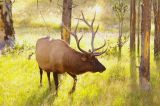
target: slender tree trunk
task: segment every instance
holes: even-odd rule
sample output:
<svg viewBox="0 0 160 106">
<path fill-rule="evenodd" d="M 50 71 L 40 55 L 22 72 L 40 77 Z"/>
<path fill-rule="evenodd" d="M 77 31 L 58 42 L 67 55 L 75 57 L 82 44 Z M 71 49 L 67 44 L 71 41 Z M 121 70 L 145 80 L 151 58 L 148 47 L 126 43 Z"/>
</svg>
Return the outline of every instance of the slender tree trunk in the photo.
<svg viewBox="0 0 160 106">
<path fill-rule="evenodd" d="M 150 37 L 151 21 L 151 0 L 143 0 L 142 11 L 142 16 L 141 31 L 142 36 L 141 41 L 142 39 L 141 44 L 141 56 L 140 71 L 139 70 L 140 74 L 139 72 L 140 78 L 139 78 L 140 80 L 140 86 L 143 90 L 147 90 L 146 91 L 150 89 L 150 81 L 149 83 L 150 79 Z"/>
<path fill-rule="evenodd" d="M 123 23 L 120 19 L 119 24 L 119 31 L 118 44 L 118 50 L 119 48 L 118 55 L 118 61 L 122 60 L 121 59 L 122 52 L 121 54 L 122 48 L 122 33 L 123 27 Z"/>
<path fill-rule="evenodd" d="M 137 49 L 138 61 L 140 57 L 140 22 L 141 18 L 140 20 L 141 7 L 140 9 L 141 5 L 141 0 L 138 0 L 138 10 L 137 23 Z"/>
<path fill-rule="evenodd" d="M 72 8 L 72 0 L 63 0 L 63 9 L 62 18 L 62 22 L 70 31 L 71 27 L 71 22 Z M 61 38 L 67 42 L 68 43 L 70 43 L 70 34 L 66 29 L 62 27 L 61 32 Z"/>
<path fill-rule="evenodd" d="M 134 88 L 136 83 L 136 63 L 135 48 L 135 41 L 136 27 L 136 0 L 131 0 L 130 9 L 130 70 L 131 74 L 132 86 L 133 84 L 132 88 Z"/>
<path fill-rule="evenodd" d="M 155 60 L 159 60 L 160 58 L 159 59 L 160 51 L 160 1 L 158 0 L 153 0 L 153 4 L 154 16 L 154 20 L 155 30 L 154 45 L 154 54 Z"/>
<path fill-rule="evenodd" d="M 5 24 L 2 17 L 3 15 L 3 6 L 4 5 L 0 4 L 0 50 L 3 49 L 4 45 L 5 47 L 5 43 L 4 39 L 6 35 L 5 34 L 5 25 L 3 24 Z"/>
<path fill-rule="evenodd" d="M 6 45 L 11 46 L 9 47 L 13 47 L 14 46 L 15 36 L 14 36 L 15 34 L 13 25 L 12 14 L 12 4 L 10 0 L 3 0 L 5 1 L 0 1 L 0 50 L 2 50 L 5 46 Z"/>
</svg>

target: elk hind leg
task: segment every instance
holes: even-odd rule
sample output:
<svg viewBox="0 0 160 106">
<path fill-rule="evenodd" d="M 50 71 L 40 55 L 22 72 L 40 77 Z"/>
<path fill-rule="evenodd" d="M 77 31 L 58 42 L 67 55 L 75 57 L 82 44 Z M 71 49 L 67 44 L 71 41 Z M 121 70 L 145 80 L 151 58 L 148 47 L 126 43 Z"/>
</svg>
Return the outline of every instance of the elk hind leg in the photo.
<svg viewBox="0 0 160 106">
<path fill-rule="evenodd" d="M 42 87 L 42 78 L 43 72 L 42 68 L 39 67 L 40 75 L 40 87 Z"/>
<path fill-rule="evenodd" d="M 59 86 L 58 78 L 58 74 L 55 72 L 53 72 L 54 82 L 55 83 L 56 95 L 58 95 L 58 84 Z"/>
<path fill-rule="evenodd" d="M 51 85 L 50 76 L 50 72 L 47 72 L 48 83 L 49 85 L 50 91 L 51 89 Z"/>
<path fill-rule="evenodd" d="M 76 87 L 77 80 L 77 76 L 73 74 L 68 73 L 74 80 L 73 86 L 70 92 L 68 93 L 71 94 L 75 91 Z"/>
</svg>

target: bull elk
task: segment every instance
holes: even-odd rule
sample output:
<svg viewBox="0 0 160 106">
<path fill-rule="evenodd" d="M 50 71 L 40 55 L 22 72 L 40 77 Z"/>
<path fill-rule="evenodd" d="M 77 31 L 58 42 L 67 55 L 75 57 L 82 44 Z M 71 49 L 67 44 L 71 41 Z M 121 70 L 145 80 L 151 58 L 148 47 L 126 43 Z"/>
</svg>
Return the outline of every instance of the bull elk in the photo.
<svg viewBox="0 0 160 106">
<path fill-rule="evenodd" d="M 40 85 L 42 85 L 42 77 L 43 71 L 44 69 L 47 73 L 48 80 L 49 84 L 49 88 L 51 86 L 50 77 L 50 72 L 53 72 L 53 74 L 56 90 L 56 95 L 58 91 L 58 83 L 59 85 L 58 78 L 58 74 L 67 73 L 74 79 L 74 83 L 72 88 L 70 92 L 68 93 L 73 93 L 75 90 L 77 79 L 77 75 L 87 72 L 101 72 L 105 71 L 106 68 L 100 63 L 96 57 L 101 55 L 106 52 L 107 49 L 101 52 L 96 52 L 106 46 L 106 42 L 100 47 L 99 48 L 95 48 L 94 46 L 94 42 L 95 36 L 98 30 L 99 26 L 97 27 L 95 31 L 94 30 L 93 25 L 95 18 L 95 14 L 91 24 L 88 23 L 85 18 L 83 12 L 82 13 L 82 19 L 78 19 L 78 22 L 74 31 L 75 32 L 72 32 L 69 30 L 63 25 L 68 32 L 75 38 L 76 42 L 78 48 L 81 52 L 75 50 L 70 47 L 65 41 L 58 39 L 52 39 L 49 37 L 41 38 L 37 41 L 36 46 L 36 59 L 38 63 L 40 71 Z M 82 36 L 78 39 L 77 33 L 78 23 L 79 25 L 79 20 L 83 21 L 90 29 L 92 33 L 91 46 L 92 47 L 90 51 L 89 49 L 89 52 L 86 51 L 80 47 L 80 42 L 83 36 Z"/>
</svg>

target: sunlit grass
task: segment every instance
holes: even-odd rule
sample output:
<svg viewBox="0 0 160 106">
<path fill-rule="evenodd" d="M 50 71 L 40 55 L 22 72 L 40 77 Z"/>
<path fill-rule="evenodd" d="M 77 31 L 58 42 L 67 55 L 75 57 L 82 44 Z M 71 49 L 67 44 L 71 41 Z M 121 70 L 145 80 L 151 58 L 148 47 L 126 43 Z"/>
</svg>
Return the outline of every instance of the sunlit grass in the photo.
<svg viewBox="0 0 160 106">
<path fill-rule="evenodd" d="M 44 73 L 43 77 L 43 86 L 41 89 L 39 86 L 39 70 L 34 56 L 28 61 L 28 56 L 30 53 L 35 51 L 35 45 L 38 38 L 49 35 L 56 39 L 60 37 L 61 11 L 60 9 L 55 10 L 50 7 L 55 7 L 52 5 L 48 5 L 49 1 L 40 0 L 40 9 L 43 13 L 41 17 L 39 10 L 37 8 L 36 0 L 29 0 L 25 2 L 21 0 L 16 0 L 15 4 L 13 4 L 13 16 L 16 35 L 16 45 L 17 49 L 13 52 L 0 57 L 0 106 L 43 106 L 51 106 L 49 105 L 58 106 L 124 106 L 136 106 L 140 105 L 159 106 L 160 104 L 160 94 L 159 90 L 160 86 L 160 70 L 157 70 L 153 55 L 153 38 L 151 38 L 151 81 L 152 89 L 149 93 L 141 92 L 140 88 L 135 86 L 135 90 L 131 86 L 132 82 L 130 77 L 129 42 L 126 43 L 122 49 L 122 58 L 121 62 L 117 62 L 117 56 L 116 51 L 112 51 L 109 53 L 97 58 L 106 66 L 106 71 L 102 73 L 87 73 L 78 76 L 77 88 L 73 95 L 68 95 L 68 93 L 71 88 L 73 83 L 73 79 L 69 75 L 65 74 L 59 76 L 60 83 L 58 95 L 58 98 L 53 95 L 55 91 L 54 82 L 52 77 L 52 88 L 51 92 L 48 88 L 48 84 L 47 80 L 46 73 Z M 94 15 L 94 12 L 97 11 L 95 26 L 100 24 L 100 30 L 96 38 L 95 43 L 96 48 L 102 44 L 104 39 L 110 42 L 109 45 L 114 46 L 117 44 L 118 28 L 118 24 L 113 14 L 110 7 L 103 6 L 103 10 L 101 5 L 95 5 L 90 7 L 84 8 L 84 13 L 87 19 L 91 21 Z M 83 23 L 79 24 L 80 29 L 85 29 L 85 36 L 81 43 L 81 47 L 85 48 L 85 50 L 90 50 L 90 42 L 91 34 L 87 32 L 87 26 Z M 81 9 L 74 8 L 73 12 L 78 14 L 73 14 L 72 21 L 72 27 L 76 26 L 77 20 L 73 19 L 80 16 Z M 77 50 L 76 44 L 74 39 L 75 38 L 71 37 L 71 47 Z M 138 68 L 139 64 L 137 61 L 137 71 L 136 69 L 137 76 L 137 80 L 136 82 L 138 86 L 139 74 Z M 129 24 L 125 22 L 124 32 L 127 32 L 129 28 Z M 82 35 L 83 31 L 77 35 L 79 36 Z M 18 52 L 23 48 L 21 53 L 19 55 Z M 152 35 L 154 30 L 154 29 L 152 24 Z M 27 51 L 27 47 L 32 48 Z M 105 27 L 106 24 L 109 27 Z M 43 16 L 45 20 L 44 23 Z"/>
<path fill-rule="evenodd" d="M 0 105 L 13 106 L 17 106 L 28 105 L 32 106 L 43 105 L 50 106 L 48 105 L 64 106 L 62 105 L 71 106 L 127 106 L 132 105 L 136 106 L 142 104 L 142 100 L 146 98 L 149 99 L 148 104 L 159 105 L 160 94 L 159 89 L 160 85 L 159 83 L 160 79 L 159 77 L 159 73 L 156 69 L 155 64 L 153 60 L 153 56 L 151 54 L 151 75 L 152 95 L 148 94 L 144 94 L 140 91 L 138 87 L 137 87 L 132 91 L 131 85 L 129 61 L 129 53 L 128 42 L 123 48 L 122 61 L 117 63 L 117 57 L 112 55 L 104 55 L 98 58 L 106 67 L 106 71 L 102 73 L 87 73 L 78 76 L 77 88 L 73 95 L 68 95 L 68 93 L 71 88 L 73 83 L 73 80 L 68 74 L 60 75 L 59 97 L 56 97 L 53 95 L 55 91 L 53 77 L 52 77 L 52 90 L 49 92 L 47 78 L 45 73 L 44 75 L 43 82 L 43 86 L 41 89 L 39 86 L 39 72 L 37 64 L 34 56 L 28 61 L 28 56 L 32 50 L 34 52 L 35 43 L 37 39 L 43 36 L 44 33 L 47 33 L 40 28 L 36 29 L 29 30 L 31 29 L 16 29 L 18 36 L 16 37 L 18 45 L 30 46 L 34 48 L 30 51 L 24 50 L 20 55 L 16 53 L 12 54 L 8 54 L 0 57 L 0 95 L 1 93 L 0 100 Z M 87 50 L 91 47 L 85 45 L 90 45 L 89 33 L 87 33 L 88 37 L 84 38 L 82 41 L 81 46 Z M 103 43 L 104 38 L 103 33 L 101 33 L 95 42 L 97 46 Z M 76 49 L 75 40 L 72 38 L 71 42 L 71 46 Z M 60 33 L 54 33 L 53 38 L 60 38 Z M 116 42 L 116 38 L 111 36 L 110 41 Z M 138 67 L 137 69 L 137 84 L 138 82 Z M 146 96 L 143 95 L 150 95 Z M 153 54 L 153 52 L 150 53 Z M 152 96 L 152 98 L 149 97 Z"/>
</svg>

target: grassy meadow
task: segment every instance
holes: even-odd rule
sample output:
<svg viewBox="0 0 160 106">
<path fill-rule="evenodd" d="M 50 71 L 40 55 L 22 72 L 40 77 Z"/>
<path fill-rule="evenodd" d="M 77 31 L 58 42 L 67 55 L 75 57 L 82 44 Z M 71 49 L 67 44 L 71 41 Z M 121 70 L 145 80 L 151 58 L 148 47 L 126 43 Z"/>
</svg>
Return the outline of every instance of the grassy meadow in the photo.
<svg viewBox="0 0 160 106">
<path fill-rule="evenodd" d="M 71 95 L 68 94 L 72 86 L 73 82 L 72 78 L 68 74 L 59 75 L 60 84 L 59 88 L 58 97 L 54 96 L 55 89 L 54 84 L 53 77 L 51 77 L 52 81 L 52 90 L 50 91 L 48 86 L 47 77 L 46 73 L 44 73 L 43 82 L 43 86 L 41 89 L 39 86 L 39 70 L 34 56 L 28 61 L 28 55 L 35 50 L 35 43 L 38 38 L 41 37 L 36 34 L 43 32 L 41 28 L 40 29 L 32 30 L 31 36 L 28 36 L 25 31 L 27 30 L 29 31 L 32 29 L 16 29 L 18 34 L 22 34 L 21 36 L 17 36 L 17 40 L 15 50 L 11 50 L 4 55 L 0 57 L 0 95 L 1 93 L 0 100 L 0 105 L 3 106 L 25 106 L 23 105 L 30 106 L 51 106 L 49 105 L 58 106 L 65 106 L 63 105 L 70 106 L 140 106 L 148 104 L 148 106 L 158 106 L 160 103 L 159 101 L 160 97 L 159 86 L 160 88 L 159 79 L 160 81 L 159 75 L 160 75 L 158 71 L 156 71 L 156 66 L 152 56 L 151 57 L 151 81 L 152 89 L 149 93 L 141 92 L 138 87 L 138 67 L 136 74 L 137 79 L 136 84 L 133 88 L 132 84 L 132 80 L 130 77 L 130 65 L 128 41 L 123 48 L 123 54 L 121 62 L 118 62 L 116 55 L 109 55 L 105 54 L 98 58 L 107 68 L 105 72 L 101 73 L 87 73 L 78 76 L 78 79 L 76 91 Z M 89 44 L 89 39 L 84 38 L 82 42 L 82 46 L 87 48 L 89 48 L 85 46 Z M 71 41 L 71 46 L 76 49 L 74 40 Z M 56 33 L 51 37 L 55 38 L 60 35 L 60 33 Z M 97 38 L 95 42 L 102 41 L 102 37 L 98 39 Z M 117 38 L 112 37 L 113 41 Z M 137 66 L 139 65 L 137 61 Z M 153 55 L 152 51 L 151 55 Z"/>
<path fill-rule="evenodd" d="M 35 60 L 35 55 L 33 55 L 29 61 L 28 55 L 35 51 L 35 46 L 37 39 L 44 36 L 49 35 L 53 38 L 57 38 L 60 39 L 60 30 L 59 30 L 61 21 L 60 14 L 62 9 L 55 9 L 57 4 L 53 2 L 54 8 L 49 2 L 40 0 L 39 7 L 44 12 L 45 23 L 40 14 L 38 13 L 36 5 L 36 0 L 28 0 L 25 2 L 21 0 L 16 0 L 15 4 L 13 4 L 13 16 L 16 35 L 16 42 L 14 50 L 5 50 L 4 55 L 0 56 L 0 106 L 159 106 L 160 104 L 160 70 L 156 66 L 153 55 L 153 37 L 151 37 L 151 78 L 150 80 L 152 88 L 149 92 L 142 92 L 138 86 L 139 80 L 139 72 L 138 68 L 139 64 L 138 59 L 136 60 L 137 68 L 135 76 L 136 80 L 131 79 L 129 51 L 129 41 L 123 46 L 122 53 L 122 60 L 118 63 L 117 57 L 117 53 L 114 49 L 97 58 L 101 61 L 101 63 L 105 65 L 106 69 L 103 73 L 86 73 L 78 76 L 76 91 L 71 95 L 68 94 L 73 84 L 73 79 L 67 74 L 59 75 L 59 80 L 60 84 L 58 93 L 58 97 L 54 95 L 55 91 L 53 76 L 51 74 L 52 86 L 51 92 L 49 89 L 46 72 L 43 75 L 43 85 L 44 86 L 40 87 L 39 79 L 40 79 L 38 66 Z M 100 23 L 100 30 L 97 35 L 95 42 L 96 46 L 103 44 L 103 39 L 106 39 L 108 46 L 113 46 L 117 44 L 117 40 L 118 30 L 116 21 L 113 21 L 117 18 L 112 18 L 111 7 L 104 7 L 106 11 L 109 15 L 105 17 L 109 21 L 103 22 L 99 21 L 104 18 L 102 14 L 99 13 L 96 22 Z M 89 31 L 84 34 L 86 35 L 82 41 L 81 46 L 87 50 L 90 46 L 90 38 L 88 37 Z M 71 47 L 77 50 L 75 41 L 72 37 L 71 40 Z M 79 6 L 78 9 L 73 11 L 73 17 L 78 16 L 77 10 L 80 10 L 83 6 Z M 125 35 L 129 35 L 128 28 L 129 26 L 126 22 L 125 27 Z M 88 2 L 90 3 L 86 4 L 84 10 L 87 8 L 87 5 L 94 5 L 96 4 Z M 102 5 L 102 8 L 104 8 L 103 2 L 97 5 Z M 94 14 L 88 14 L 89 19 Z M 81 24 L 80 27 L 84 28 L 83 24 Z M 73 26 L 76 24 L 73 20 Z M 55 18 L 54 15 L 58 17 L 59 18 Z M 106 4 L 108 6 L 111 4 Z"/>
</svg>

